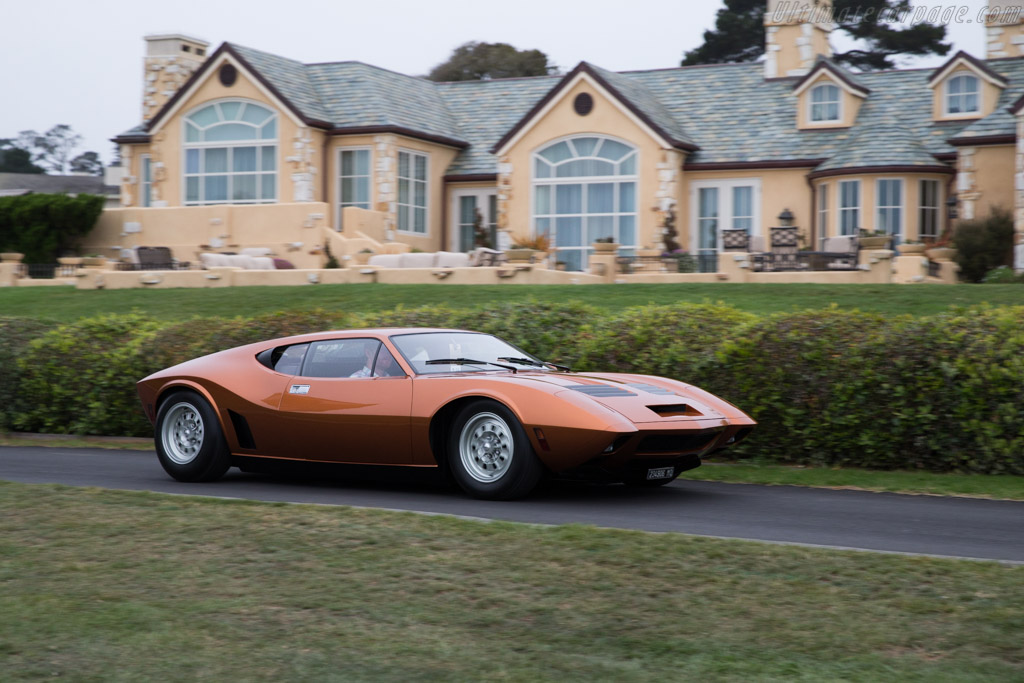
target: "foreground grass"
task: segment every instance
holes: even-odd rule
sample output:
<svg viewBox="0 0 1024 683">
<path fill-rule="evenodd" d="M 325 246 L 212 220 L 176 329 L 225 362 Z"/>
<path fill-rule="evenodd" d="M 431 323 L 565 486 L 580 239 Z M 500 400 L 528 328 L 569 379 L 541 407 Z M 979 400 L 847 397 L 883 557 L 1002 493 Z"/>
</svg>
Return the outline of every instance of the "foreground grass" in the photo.
<svg viewBox="0 0 1024 683">
<path fill-rule="evenodd" d="M 688 479 L 742 483 L 859 489 L 890 492 L 963 496 L 1019 500 L 1024 500 L 1024 476 L 947 473 L 936 473 L 920 471 L 884 471 L 849 468 L 803 467 L 763 464 L 729 463 L 717 464 L 707 463 L 701 467 L 683 474 L 681 478 Z"/>
<path fill-rule="evenodd" d="M 834 551 L 570 526 L 545 528 L 378 511 L 199 499 L 151 494 L 0 483 L 0 645 L 5 681 L 59 676 L 73 680 L 568 680 L 1009 680 L 1023 677 L 1024 568 L 987 563 Z"/>
<path fill-rule="evenodd" d="M 1020 304 L 1024 299 L 1024 287 L 1017 285 L 962 285 L 940 286 L 775 284 L 677 284 L 499 286 L 351 284 L 292 287 L 241 287 L 206 289 L 78 291 L 68 287 L 25 287 L 0 289 L 0 315 L 36 317 L 64 321 L 100 314 L 138 309 L 160 319 L 176 320 L 200 316 L 232 316 L 317 307 L 355 312 L 385 310 L 401 304 L 407 307 L 444 303 L 454 308 L 535 298 L 542 301 L 560 302 L 574 299 L 612 310 L 652 303 L 719 301 L 756 314 L 824 307 L 831 305 L 889 314 L 931 315 L 954 305 L 992 304 L 999 305 Z"/>
</svg>

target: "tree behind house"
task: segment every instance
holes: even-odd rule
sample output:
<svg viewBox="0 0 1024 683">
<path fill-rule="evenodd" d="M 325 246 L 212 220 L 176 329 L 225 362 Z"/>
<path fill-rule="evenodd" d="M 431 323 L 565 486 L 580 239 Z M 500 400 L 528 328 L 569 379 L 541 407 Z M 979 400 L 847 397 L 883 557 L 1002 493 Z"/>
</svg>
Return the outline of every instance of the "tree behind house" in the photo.
<svg viewBox="0 0 1024 683">
<path fill-rule="evenodd" d="M 951 44 L 942 42 L 946 35 L 946 26 L 921 23 L 902 28 L 898 23 L 887 21 L 887 17 L 910 16 L 912 9 L 909 0 L 832 0 L 836 29 L 861 42 L 860 47 L 832 55 L 834 60 L 862 70 L 895 69 L 897 56 L 946 55 L 951 48 Z M 688 65 L 755 61 L 763 55 L 765 43 L 764 17 L 767 3 L 763 0 L 725 0 L 725 7 L 717 12 L 715 30 L 705 31 L 703 45 L 685 53 L 681 65 Z M 794 10 L 805 5 L 793 1 Z"/>
<path fill-rule="evenodd" d="M 455 49 L 447 61 L 433 68 L 427 77 L 433 81 L 451 81 L 488 80 L 515 77 L 544 76 L 558 73 L 557 67 L 550 62 L 546 54 L 539 50 L 519 50 L 509 44 L 498 43 L 468 42 Z"/>
</svg>

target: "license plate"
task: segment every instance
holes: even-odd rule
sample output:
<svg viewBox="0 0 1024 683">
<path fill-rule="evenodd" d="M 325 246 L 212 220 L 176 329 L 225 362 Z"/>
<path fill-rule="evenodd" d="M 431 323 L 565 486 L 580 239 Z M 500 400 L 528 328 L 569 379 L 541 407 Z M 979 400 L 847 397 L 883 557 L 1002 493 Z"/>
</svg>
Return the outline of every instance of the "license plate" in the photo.
<svg viewBox="0 0 1024 683">
<path fill-rule="evenodd" d="M 674 467 L 665 467 L 663 468 L 652 468 L 647 470 L 647 480 L 654 480 L 670 478 L 674 475 Z"/>
</svg>

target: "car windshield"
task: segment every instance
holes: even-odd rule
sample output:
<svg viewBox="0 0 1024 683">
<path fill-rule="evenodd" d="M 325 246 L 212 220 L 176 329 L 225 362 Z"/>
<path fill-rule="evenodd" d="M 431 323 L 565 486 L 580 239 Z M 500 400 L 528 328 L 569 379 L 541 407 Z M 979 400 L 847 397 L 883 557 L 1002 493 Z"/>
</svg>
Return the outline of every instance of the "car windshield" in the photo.
<svg viewBox="0 0 1024 683">
<path fill-rule="evenodd" d="M 392 341 L 417 374 L 436 374 L 458 372 L 480 372 L 502 370 L 494 365 L 474 364 L 465 361 L 477 361 L 507 366 L 511 364 L 497 359 L 505 357 L 524 358 L 536 361 L 534 357 L 502 340 L 487 334 L 463 332 L 430 332 L 398 335 L 390 337 Z M 462 363 L 428 364 L 428 361 L 447 360 L 461 359 Z"/>
</svg>

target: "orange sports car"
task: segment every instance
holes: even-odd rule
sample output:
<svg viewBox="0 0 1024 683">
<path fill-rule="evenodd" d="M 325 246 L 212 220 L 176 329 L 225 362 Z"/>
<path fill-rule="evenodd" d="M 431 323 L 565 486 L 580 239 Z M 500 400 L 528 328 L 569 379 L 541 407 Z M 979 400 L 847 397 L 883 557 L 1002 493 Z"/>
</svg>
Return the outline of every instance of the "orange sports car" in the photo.
<svg viewBox="0 0 1024 683">
<path fill-rule="evenodd" d="M 136 385 L 147 416 L 154 423 L 156 450 L 162 467 L 180 481 L 210 481 L 256 458 L 445 469 L 466 492 L 479 498 L 506 499 L 524 496 L 546 475 L 616 481 L 642 485 L 662 485 L 700 464 L 702 456 L 741 441 L 756 423 L 732 404 L 691 385 L 660 377 L 615 373 L 579 373 L 541 360 L 492 335 L 460 330 L 415 328 L 333 331 L 283 338 L 234 348 L 191 360 L 146 377 Z"/>
</svg>

